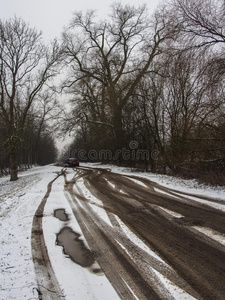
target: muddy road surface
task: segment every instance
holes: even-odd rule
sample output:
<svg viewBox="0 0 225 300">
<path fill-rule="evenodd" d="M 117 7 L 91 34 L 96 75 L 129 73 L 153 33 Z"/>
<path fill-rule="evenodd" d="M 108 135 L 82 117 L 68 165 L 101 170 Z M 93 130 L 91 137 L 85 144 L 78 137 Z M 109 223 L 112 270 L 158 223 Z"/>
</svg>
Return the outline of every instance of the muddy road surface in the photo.
<svg viewBox="0 0 225 300">
<path fill-rule="evenodd" d="M 74 177 L 69 179 L 65 168 L 61 174 L 65 179 L 64 193 L 78 222 L 92 254 L 107 277 L 121 299 L 149 299 L 174 299 L 174 297 L 162 282 L 162 278 L 176 286 L 192 299 L 225 299 L 225 246 L 210 235 L 203 234 L 201 229 L 206 229 L 215 235 L 224 237 L 225 231 L 225 212 L 213 207 L 217 204 L 224 205 L 220 200 L 183 193 L 163 187 L 146 179 L 113 173 L 110 169 L 90 168 L 81 167 L 74 170 Z M 43 244 L 42 237 L 41 219 L 44 205 L 48 195 L 45 196 L 34 218 L 32 236 L 33 257 L 36 267 L 37 277 L 45 273 L 46 278 L 52 276 L 52 269 L 47 266 L 47 272 L 42 270 L 43 266 L 49 264 L 44 244 L 42 248 L 42 255 L 38 249 L 39 242 Z M 53 275 L 49 290 L 56 290 L 58 295 L 61 293 L 57 280 Z M 97 211 L 96 207 L 101 208 L 107 215 L 109 222 L 105 221 Z M 88 192 L 99 201 L 94 201 L 87 197 Z M 136 243 L 134 237 L 144 244 L 145 248 Z M 42 299 L 51 299 L 48 294 Z M 40 286 L 40 294 L 43 295 L 46 291 L 42 291 Z M 83 189 L 77 182 L 82 182 Z M 57 299 L 54 293 L 52 299 Z M 40 255 L 44 256 L 42 261 Z M 41 239 L 38 243 L 37 239 Z"/>
</svg>

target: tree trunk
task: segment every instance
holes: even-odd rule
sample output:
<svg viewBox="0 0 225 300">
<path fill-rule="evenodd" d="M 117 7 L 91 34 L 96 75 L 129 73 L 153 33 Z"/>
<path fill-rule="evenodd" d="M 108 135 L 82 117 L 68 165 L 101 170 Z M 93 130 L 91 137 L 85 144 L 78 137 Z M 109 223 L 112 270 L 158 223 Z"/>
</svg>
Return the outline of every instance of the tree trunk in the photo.
<svg viewBox="0 0 225 300">
<path fill-rule="evenodd" d="M 122 163 L 123 159 L 122 150 L 126 145 L 125 139 L 123 131 L 122 120 L 122 112 L 120 108 L 115 108 L 113 114 L 113 119 L 114 137 L 114 141 L 115 150 L 118 154 L 118 160 L 120 164 Z"/>
<path fill-rule="evenodd" d="M 122 145 L 124 142 L 123 136 L 122 113 L 120 110 L 121 109 L 115 109 L 113 113 L 113 126 L 114 130 L 115 142 L 116 150 L 122 149 L 120 148 L 124 145 Z"/>
<path fill-rule="evenodd" d="M 12 137 L 9 144 L 10 160 L 10 172 L 11 178 L 10 176 L 10 181 L 16 181 L 18 178 L 18 171 L 17 154 L 16 143 L 14 139 Z"/>
</svg>

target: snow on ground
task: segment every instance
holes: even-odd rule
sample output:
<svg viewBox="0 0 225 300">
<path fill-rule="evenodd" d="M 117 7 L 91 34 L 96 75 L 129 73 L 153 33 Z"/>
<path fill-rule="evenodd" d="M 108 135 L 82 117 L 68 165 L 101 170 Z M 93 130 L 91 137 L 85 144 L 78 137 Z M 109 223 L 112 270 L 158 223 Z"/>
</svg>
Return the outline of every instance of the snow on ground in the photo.
<svg viewBox="0 0 225 300">
<path fill-rule="evenodd" d="M 138 172 L 134 169 L 115 166 L 115 165 L 96 163 L 88 164 L 88 163 L 84 165 L 87 166 L 112 170 L 112 172 L 118 173 L 124 175 L 133 175 L 139 177 L 148 179 L 165 187 L 187 193 L 191 193 L 197 195 L 203 195 L 209 197 L 220 199 L 224 200 L 224 204 L 225 202 L 225 187 L 217 186 L 219 187 L 209 186 L 202 184 L 193 179 L 187 180 L 166 175 L 159 174 L 146 172 Z M 140 182 L 141 186 L 144 184 Z M 137 182 L 134 178 L 133 180 Z"/>
<path fill-rule="evenodd" d="M 46 184 L 56 176 L 55 172 L 59 168 L 49 167 L 37 167 L 25 172 L 19 174 L 19 179 L 15 182 L 10 182 L 8 177 L 0 178 L 0 251 L 0 299 L 38 299 L 37 292 L 37 287 L 31 251 L 31 229 L 34 214 L 39 204 L 46 192 Z"/>
<path fill-rule="evenodd" d="M 62 254 L 62 247 L 57 246 L 55 245 L 56 235 L 64 226 L 68 226 L 73 229 L 73 231 L 81 235 L 81 239 L 85 240 L 79 225 L 77 222 L 69 205 L 65 198 L 63 191 L 64 179 L 62 176 L 57 179 L 53 185 L 51 193 L 44 210 L 44 220 L 43 229 L 46 243 L 52 263 L 53 268 L 62 290 L 64 290 L 64 294 L 66 295 L 66 299 L 77 299 L 81 300 L 86 299 L 103 299 L 114 300 L 119 299 L 117 294 L 107 279 L 104 275 L 97 275 L 86 268 L 84 268 L 74 263 Z M 64 208 L 69 217 L 69 221 L 63 222 L 53 216 L 55 210 L 60 208 Z M 74 175 L 74 170 L 69 170 L 70 173 Z M 78 184 L 83 179 L 79 179 L 77 183 Z"/>
<path fill-rule="evenodd" d="M 31 252 L 31 232 L 33 217 L 38 206 L 45 195 L 47 188 L 47 184 L 56 177 L 61 168 L 51 165 L 43 167 L 35 167 L 25 172 L 19 174 L 19 180 L 15 182 L 10 182 L 8 177 L 0 178 L 0 293 L 0 300 L 13 299 L 38 299 L 37 286 Z M 63 191 L 63 182 L 64 178 L 61 175 L 54 183 L 52 187 L 52 191 L 45 207 L 43 222 L 44 236 L 52 263 L 53 267 L 67 300 L 72 299 L 100 299 L 119 299 L 116 293 L 104 275 L 98 275 L 94 274 L 89 270 L 81 267 L 65 257 L 62 251 L 62 247 L 56 245 L 56 235 L 63 226 L 69 226 L 76 232 L 80 234 L 83 239 L 80 227 L 72 213 L 71 209 L 65 198 Z M 209 187 L 197 184 L 195 180 L 184 180 L 163 175 L 135 172 L 130 169 L 117 167 L 111 165 L 89 164 L 82 164 L 86 166 L 111 169 L 114 172 L 126 175 L 133 175 L 149 179 L 162 185 L 169 188 L 198 195 L 202 195 L 224 200 L 225 206 L 225 187 Z M 60 208 L 65 208 L 70 218 L 69 221 L 64 222 L 54 217 L 54 210 Z M 85 189 L 82 179 L 78 181 L 78 185 L 83 191 L 85 195 L 91 201 L 100 204 L 97 199 Z M 102 212 L 99 207 L 99 214 L 108 222 L 107 215 Z M 215 232 L 208 232 L 207 227 L 203 233 L 208 235 L 215 236 Z M 71 170 L 67 176 L 70 180 L 75 173 Z M 224 237 L 217 237 L 217 240 L 224 242 Z M 221 203 L 218 209 L 222 209 L 223 205 Z M 200 201 L 197 197 L 194 201 Z"/>
</svg>

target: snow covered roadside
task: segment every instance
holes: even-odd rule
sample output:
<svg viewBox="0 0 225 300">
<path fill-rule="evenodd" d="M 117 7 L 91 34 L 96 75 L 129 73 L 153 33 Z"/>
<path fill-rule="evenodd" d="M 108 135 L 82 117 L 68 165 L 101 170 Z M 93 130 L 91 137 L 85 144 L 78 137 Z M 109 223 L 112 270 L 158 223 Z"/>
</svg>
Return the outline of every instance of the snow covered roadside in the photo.
<svg viewBox="0 0 225 300">
<path fill-rule="evenodd" d="M 20 174 L 20 179 L 15 182 L 9 182 L 9 178 L 0 178 L 0 251 L 1 255 L 0 262 L 0 300 L 13 299 L 38 299 L 37 286 L 32 259 L 31 250 L 31 241 L 30 239 L 33 217 L 38 207 L 46 192 L 48 183 L 56 177 L 56 173 L 60 171 L 61 167 L 49 166 L 37 167 Z M 63 185 L 64 179 L 61 175 L 53 184 L 51 193 L 47 201 L 44 212 L 43 225 L 44 235 L 53 267 L 67 300 L 72 299 L 100 299 L 119 299 L 116 293 L 105 276 L 96 275 L 74 263 L 63 255 L 62 251 L 62 247 L 55 245 L 56 235 L 63 226 L 69 226 L 75 231 L 83 235 L 73 215 L 70 207 L 65 198 L 63 191 Z M 143 177 L 168 187 L 197 194 L 202 194 L 224 200 L 225 204 L 225 188 L 210 188 L 202 186 L 195 186 L 195 181 L 185 181 L 166 176 L 144 173 L 136 173 L 126 169 L 108 165 L 90 164 L 81 164 L 85 166 L 108 168 L 115 172 L 125 175 L 133 175 Z M 69 215 L 70 220 L 65 222 L 61 221 L 54 217 L 54 209 L 64 208 Z M 67 179 L 73 178 L 74 170 L 68 170 Z M 78 184 L 80 188 L 84 188 L 82 178 Z M 96 201 L 91 194 L 86 196 L 91 200 Z"/>
<path fill-rule="evenodd" d="M 55 178 L 60 169 L 59 167 L 51 166 L 37 167 L 30 170 L 19 175 L 19 180 L 15 182 L 10 182 L 8 177 L 0 178 L 0 196 L 1 200 L 0 215 L 0 299 L 38 299 L 37 283 L 32 259 L 31 246 L 31 232 L 33 217 L 41 201 L 45 195 L 48 183 Z M 81 267 L 73 262 L 63 254 L 62 247 L 56 245 L 56 235 L 62 227 L 69 226 L 76 232 L 80 234 L 82 240 L 82 232 L 63 193 L 64 179 L 61 175 L 53 184 L 52 191 L 45 206 L 43 222 L 43 228 L 45 240 L 52 265 L 62 289 L 66 299 L 105 299 L 114 300 L 119 299 L 117 294 L 105 276 L 101 274 L 97 275 L 87 269 Z M 54 217 L 54 209 L 64 208 L 69 216 L 69 221 L 63 222 Z M 74 170 L 69 170 L 68 179 L 74 177 Z"/>
<path fill-rule="evenodd" d="M 46 184 L 54 178 L 59 168 L 49 166 L 44 167 L 36 167 L 28 171 L 19 174 L 19 179 L 15 182 L 10 182 L 8 177 L 0 178 L 0 237 L 0 299 L 38 299 L 37 286 L 31 252 L 31 230 L 33 217 L 38 206 L 46 192 Z"/>
</svg>

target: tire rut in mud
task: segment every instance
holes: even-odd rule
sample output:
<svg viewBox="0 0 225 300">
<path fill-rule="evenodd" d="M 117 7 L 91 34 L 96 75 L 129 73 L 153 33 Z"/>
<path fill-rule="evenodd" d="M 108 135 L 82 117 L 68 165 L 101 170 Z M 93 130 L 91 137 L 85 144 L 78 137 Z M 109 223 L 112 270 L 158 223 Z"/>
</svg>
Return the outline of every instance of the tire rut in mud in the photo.
<svg viewBox="0 0 225 300">
<path fill-rule="evenodd" d="M 78 201 L 77 201 L 73 190 L 73 186 L 76 181 L 76 177 L 75 179 L 69 182 L 66 181 L 65 188 L 65 194 L 67 198 L 73 212 L 79 224 L 87 242 L 92 251 L 95 253 L 95 258 L 99 264 L 101 268 L 109 280 L 116 290 L 121 299 L 127 299 L 134 300 L 136 299 L 133 294 L 128 287 L 126 283 L 129 279 L 121 268 L 115 257 L 115 254 L 111 251 L 110 247 L 103 237 L 102 233 L 96 222 L 92 219 L 86 211 L 80 206 Z M 147 300 L 147 299 L 144 295 L 140 294 L 140 299 Z M 86 200 L 82 195 L 82 200 Z M 154 299 L 153 297 L 148 299 Z"/>
<path fill-rule="evenodd" d="M 153 270 L 149 266 L 149 257 L 140 256 L 139 252 L 145 253 L 123 234 L 119 234 L 118 230 L 109 225 L 98 216 L 89 204 L 79 187 L 74 188 L 76 178 L 70 182 L 67 182 L 65 188 L 65 192 L 74 214 L 90 247 L 95 253 L 96 259 L 107 277 L 119 295 L 121 299 L 143 299 L 162 299 L 166 294 L 166 299 L 172 299 L 171 295 L 161 286 L 159 281 Z M 130 253 L 132 253 L 136 256 L 139 263 L 134 262 L 130 257 Z M 162 264 L 155 260 L 156 269 L 162 268 Z M 126 249 L 129 248 L 129 255 Z M 145 262 L 141 261 L 144 257 Z M 152 256 L 151 261 L 155 259 Z M 147 271 L 143 269 L 144 265 Z M 169 273 L 170 269 L 165 272 Z"/>
<path fill-rule="evenodd" d="M 45 243 L 42 226 L 42 219 L 45 205 L 51 192 L 53 182 L 62 174 L 58 174 L 56 178 L 55 178 L 49 183 L 47 187 L 47 191 L 38 208 L 33 218 L 31 237 L 32 254 L 37 281 L 38 286 L 37 291 L 39 296 L 39 300 L 55 300 L 64 299 L 64 296 L 53 270 L 48 254 L 47 248 Z"/>
<path fill-rule="evenodd" d="M 170 294 L 161 284 L 153 270 L 150 267 L 150 260 L 157 270 L 161 269 L 162 273 L 171 279 L 173 278 L 177 285 L 193 294 L 197 294 L 189 288 L 187 288 L 187 284 L 179 278 L 169 269 L 165 267 L 162 267 L 163 264 L 152 257 L 147 256 L 145 252 L 134 244 L 126 236 L 116 229 L 104 222 L 94 211 L 78 186 L 74 185 L 76 182 L 76 178 L 70 182 L 66 182 L 65 189 L 66 195 L 76 218 L 81 227 L 83 233 L 90 247 L 96 254 L 96 259 L 104 272 L 119 295 L 121 299 L 135 299 L 132 293 L 134 293 L 138 299 L 172 299 Z"/>
<path fill-rule="evenodd" d="M 183 195 L 179 198 L 175 197 L 161 194 L 137 184 L 125 177 L 99 169 L 86 171 L 84 174 L 86 185 L 95 196 L 101 200 L 106 208 L 116 215 L 141 239 L 151 248 L 155 250 L 196 292 L 195 296 L 199 299 L 224 299 L 225 291 L 225 248 L 221 245 L 217 247 L 215 242 L 207 243 L 203 240 L 190 228 L 191 223 L 182 224 L 171 218 L 167 218 L 160 210 L 161 206 L 181 214 L 188 220 L 202 221 L 199 223 L 218 231 L 224 233 L 225 223 L 225 213 L 201 203 L 195 203 Z M 123 193 L 117 191 L 122 189 Z"/>
</svg>

